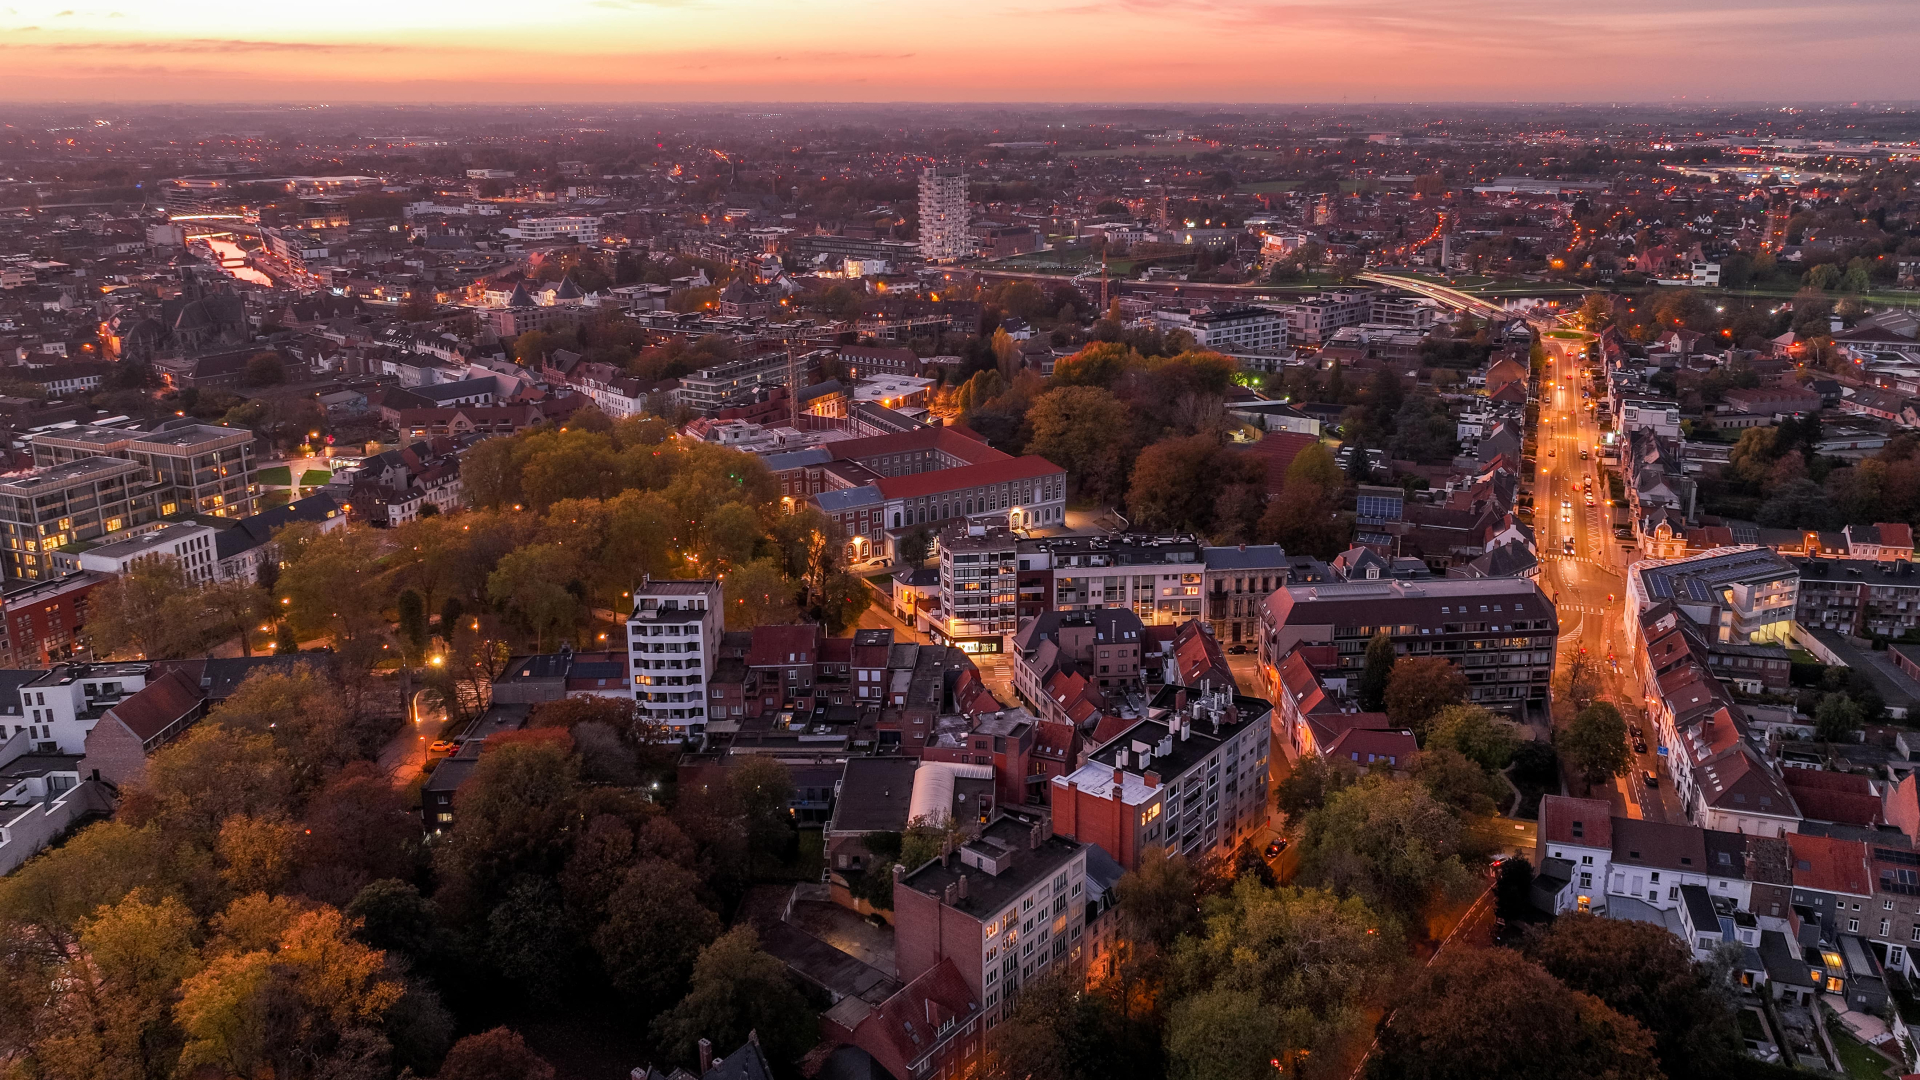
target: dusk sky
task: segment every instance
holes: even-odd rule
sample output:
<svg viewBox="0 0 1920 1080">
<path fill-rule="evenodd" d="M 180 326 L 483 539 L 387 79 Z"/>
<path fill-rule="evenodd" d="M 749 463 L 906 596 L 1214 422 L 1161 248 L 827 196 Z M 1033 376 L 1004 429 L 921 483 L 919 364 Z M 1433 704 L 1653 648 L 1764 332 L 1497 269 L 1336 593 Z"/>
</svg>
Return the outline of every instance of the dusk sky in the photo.
<svg viewBox="0 0 1920 1080">
<path fill-rule="evenodd" d="M 1055 0 L 933 4 L 875 0 L 584 0 L 506 3 L 489 0 L 333 0 L 318 6 L 224 0 L 107 0 L 92 7 L 0 0 L 0 100 L 287 101 L 1312 101 L 1829 101 L 1920 100 L 1920 0 L 1530 0 L 1514 3 L 1455 0 L 1188 0 Z"/>
</svg>

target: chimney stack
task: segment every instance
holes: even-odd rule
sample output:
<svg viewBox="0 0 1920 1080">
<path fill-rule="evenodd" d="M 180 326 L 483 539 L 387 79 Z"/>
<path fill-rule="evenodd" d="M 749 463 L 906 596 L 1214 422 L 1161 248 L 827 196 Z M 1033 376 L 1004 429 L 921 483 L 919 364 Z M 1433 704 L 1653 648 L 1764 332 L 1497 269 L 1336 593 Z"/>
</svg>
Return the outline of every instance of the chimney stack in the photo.
<svg viewBox="0 0 1920 1080">
<path fill-rule="evenodd" d="M 947 906 L 953 906 L 958 898 L 958 886 L 954 883 L 949 883 L 944 887 L 943 896 L 943 903 Z"/>
<path fill-rule="evenodd" d="M 700 1068 L 700 1074 L 703 1076 L 710 1072 L 713 1066 L 712 1042 L 708 1039 L 702 1037 L 698 1042 L 698 1048 Z"/>
<path fill-rule="evenodd" d="M 964 900 L 968 898 L 969 890 L 968 877 L 964 875 L 959 877 L 957 884 L 958 892 L 958 898 Z"/>
</svg>

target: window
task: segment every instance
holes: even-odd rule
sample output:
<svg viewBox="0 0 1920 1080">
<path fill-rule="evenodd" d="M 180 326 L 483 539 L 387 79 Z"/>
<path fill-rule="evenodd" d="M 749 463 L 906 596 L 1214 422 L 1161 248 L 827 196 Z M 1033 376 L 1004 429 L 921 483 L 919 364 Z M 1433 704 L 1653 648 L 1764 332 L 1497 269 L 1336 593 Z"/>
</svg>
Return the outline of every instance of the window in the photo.
<svg viewBox="0 0 1920 1080">
<path fill-rule="evenodd" d="M 1848 932 L 1853 933 L 1857 933 L 1860 925 L 1860 920 L 1856 918 L 1850 918 L 1848 921 Z"/>
<path fill-rule="evenodd" d="M 1890 934 L 1891 924 L 1891 920 L 1883 918 L 1880 922 L 1878 936 L 1882 937 L 1886 937 Z"/>
</svg>

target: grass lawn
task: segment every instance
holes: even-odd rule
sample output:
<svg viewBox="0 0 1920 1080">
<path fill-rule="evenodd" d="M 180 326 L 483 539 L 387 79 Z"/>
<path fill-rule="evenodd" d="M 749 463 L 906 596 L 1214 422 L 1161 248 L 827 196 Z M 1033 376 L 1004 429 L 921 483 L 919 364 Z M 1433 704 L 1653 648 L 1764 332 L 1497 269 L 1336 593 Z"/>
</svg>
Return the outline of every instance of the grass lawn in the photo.
<svg viewBox="0 0 1920 1080">
<path fill-rule="evenodd" d="M 291 502 L 291 495 L 288 489 L 265 491 L 259 499 L 259 509 L 264 510 L 286 505 Z"/>
<path fill-rule="evenodd" d="M 261 484 L 268 486 L 288 487 L 292 484 L 289 466 L 277 466 L 259 470 L 257 474 L 258 480 Z"/>
<path fill-rule="evenodd" d="M 1884 1080 L 1893 1063 L 1875 1050 L 1853 1038 L 1841 1023 L 1830 1020 L 1828 1027 L 1834 1046 L 1847 1075 L 1855 1080 Z"/>
<path fill-rule="evenodd" d="M 303 472 L 300 479 L 300 486 L 304 488 L 316 487 L 324 485 L 330 481 L 332 474 L 330 470 L 310 469 Z"/>
</svg>

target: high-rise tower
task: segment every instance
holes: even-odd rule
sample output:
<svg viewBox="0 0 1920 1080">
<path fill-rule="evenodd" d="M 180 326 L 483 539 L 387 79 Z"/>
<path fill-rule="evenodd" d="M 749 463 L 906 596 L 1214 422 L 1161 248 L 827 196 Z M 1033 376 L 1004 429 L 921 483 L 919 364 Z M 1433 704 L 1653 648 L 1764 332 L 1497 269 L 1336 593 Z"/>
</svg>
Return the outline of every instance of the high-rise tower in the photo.
<svg viewBox="0 0 1920 1080">
<path fill-rule="evenodd" d="M 932 167 L 924 170 L 919 181 L 919 226 L 921 255 L 932 262 L 952 262 L 973 255 L 974 242 L 971 234 L 966 172 L 959 167 Z"/>
</svg>

